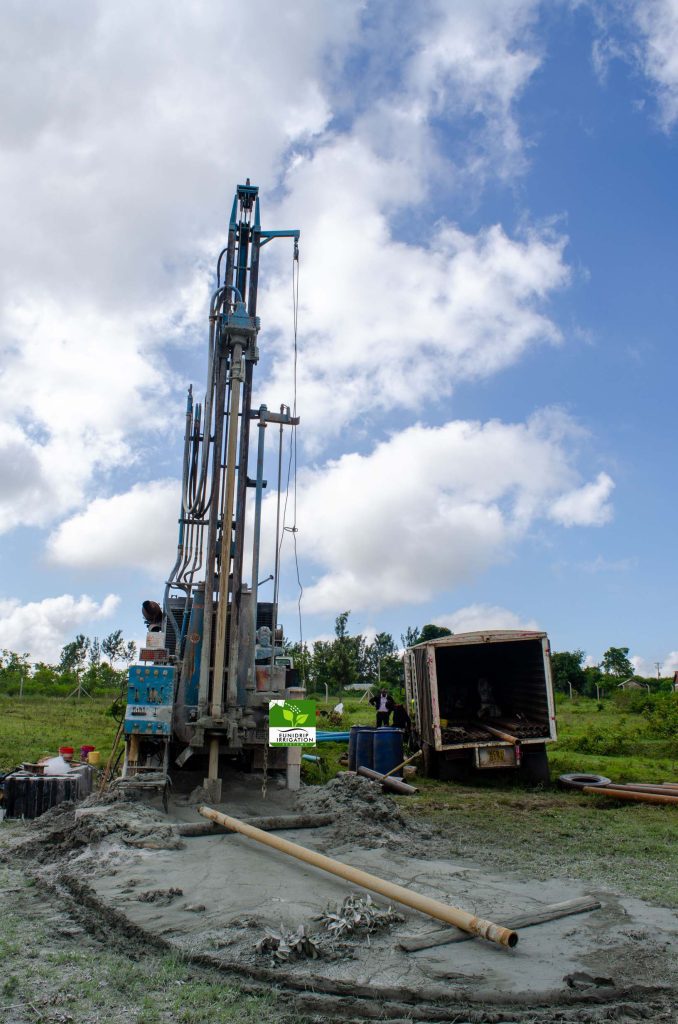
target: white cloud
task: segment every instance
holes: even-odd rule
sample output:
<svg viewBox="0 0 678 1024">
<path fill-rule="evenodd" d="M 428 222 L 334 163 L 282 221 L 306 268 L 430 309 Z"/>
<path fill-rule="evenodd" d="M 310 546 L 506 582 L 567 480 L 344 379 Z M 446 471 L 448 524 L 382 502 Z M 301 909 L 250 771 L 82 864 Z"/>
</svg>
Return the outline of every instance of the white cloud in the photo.
<svg viewBox="0 0 678 1024">
<path fill-rule="evenodd" d="M 516 362 L 531 345 L 560 341 L 560 331 L 544 310 L 550 296 L 568 283 L 569 272 L 562 256 L 566 240 L 548 230 L 530 230 L 522 238 L 511 238 L 499 224 L 470 235 L 446 221 L 432 225 L 425 242 L 406 242 L 393 237 L 387 211 L 392 198 L 404 195 L 409 169 L 399 163 L 380 160 L 366 143 L 354 139 L 336 141 L 297 163 L 287 176 L 291 192 L 279 215 L 284 223 L 301 223 L 303 241 L 300 298 L 300 351 L 298 367 L 298 401 L 304 424 L 304 443 L 316 448 L 360 417 L 362 426 L 394 409 L 416 412 L 430 402 L 448 397 L 456 380 L 487 377 Z M 289 271 L 269 288 L 265 301 L 269 323 L 281 332 L 273 373 L 264 390 L 270 405 L 276 395 L 291 401 L 293 358 L 290 342 Z M 356 193 L 354 178 L 362 184 Z"/>
<path fill-rule="evenodd" d="M 539 0 L 476 0 L 472 2 L 440 0 L 434 5 L 438 15 L 420 38 L 420 44 L 411 61 L 408 83 L 419 103 L 437 115 L 454 113 L 483 117 L 486 129 L 474 140 L 473 121 L 469 122 L 464 143 L 472 155 L 468 165 L 474 174 L 488 173 L 488 161 L 494 157 L 493 173 L 515 170 L 521 163 L 522 143 L 511 108 L 542 61 L 530 31 L 539 7 Z"/>
<path fill-rule="evenodd" d="M 310 436 L 319 437 L 316 425 L 331 422 L 335 430 L 369 406 L 417 408 L 434 393 L 434 359 L 446 365 L 440 393 L 448 392 L 452 376 L 485 375 L 513 362 L 528 344 L 560 335 L 539 306 L 568 276 L 562 261 L 563 240 L 534 232 L 517 241 L 496 226 L 473 237 L 446 223 L 437 224 L 424 244 L 398 242 L 391 232 L 392 211 L 425 201 L 442 179 L 475 181 L 516 168 L 520 145 L 512 108 L 541 60 L 529 32 L 537 0 L 427 2 L 407 11 L 407 42 L 388 8 L 352 0 L 328 6 L 302 0 L 276 7 L 254 0 L 243 20 L 235 0 L 216 5 L 195 0 L 170 11 L 161 5 L 75 0 L 65 9 L 14 7 L 3 18 L 0 73 L 5 115 L 1 127 L 0 193 L 6 200 L 0 242 L 0 360 L 3 389 L 13 398 L 0 410 L 3 530 L 18 524 L 43 525 L 81 505 L 110 473 L 135 461 L 173 411 L 174 380 L 166 362 L 168 347 L 191 338 L 203 314 L 211 256 L 223 240 L 233 183 L 249 172 L 266 190 L 283 183 L 285 200 L 276 212 L 304 230 L 306 361 L 301 389 Z M 465 146 L 444 156 L 430 123 L 466 118 Z M 288 390 L 289 364 L 281 357 L 269 388 L 275 406 Z M 365 59 L 362 85 L 343 79 L 348 54 Z M 257 62 L 227 58 L 250 48 L 252 25 L 256 25 Z M 379 24 L 379 45 L 365 45 L 375 19 Z M 401 371 L 419 360 L 417 376 Z M 376 372 L 364 372 L 367 352 Z"/>
<path fill-rule="evenodd" d="M 508 629 L 537 630 L 541 628 L 535 619 L 523 617 L 508 609 L 498 606 L 477 603 L 462 608 L 450 613 L 435 617 L 434 624 L 447 627 L 454 633 L 470 632 L 487 629 Z"/>
<path fill-rule="evenodd" d="M 636 56 L 645 75 L 654 83 L 659 104 L 660 122 L 665 131 L 671 130 L 678 120 L 678 0 L 634 0 L 632 6 L 633 18 L 642 38 L 640 46 L 636 50 Z"/>
<path fill-rule="evenodd" d="M 314 562 L 318 572 L 303 596 L 306 612 L 365 608 L 370 609 L 427 600 L 434 594 L 451 589 L 506 558 L 537 520 L 551 516 L 552 505 L 563 495 L 571 495 L 579 477 L 567 445 L 580 430 L 560 412 L 543 412 L 524 424 L 451 422 L 439 427 L 414 426 L 381 443 L 369 455 L 347 454 L 316 470 L 302 470 L 297 485 L 297 519 L 300 551 Z M 576 521 L 596 524 L 604 519 L 594 505 L 595 494 L 603 504 L 607 495 L 595 490 L 586 498 L 587 518 L 581 513 Z M 269 519 L 275 514 L 272 499 L 265 504 Z"/>
<path fill-rule="evenodd" d="M 331 112 L 322 87 L 328 48 L 339 61 L 354 39 L 362 6 L 355 0 L 320 8 L 310 0 L 277 7 L 253 0 L 244 19 L 234 0 L 220 4 L 192 0 L 170 10 L 163 4 L 74 0 L 65 8 L 27 3 L 4 10 L 0 52 L 0 88 L 3 98 L 0 166 L 3 230 L 0 236 L 0 362 L 3 393 L 12 397 L 0 409 L 1 530 L 17 525 L 42 525 L 78 506 L 109 472 L 135 462 L 140 450 L 157 440 L 151 433 L 173 413 L 173 379 L 166 361 L 169 347 L 186 340 L 205 313 L 212 261 L 224 239 L 234 184 L 248 175 L 273 188 L 289 143 L 307 142 L 323 130 Z M 256 29 L 256 59 L 234 59 L 234 54 L 251 52 L 253 25 Z"/>
<path fill-rule="evenodd" d="M 154 576 L 166 576 L 170 570 L 177 543 L 180 500 L 180 484 L 174 480 L 160 480 L 134 485 L 129 491 L 106 498 L 98 498 L 89 503 L 84 511 L 62 522 L 50 536 L 47 544 L 48 556 L 54 564 L 89 570 L 124 568 L 142 569 Z"/>
<path fill-rule="evenodd" d="M 656 661 L 660 662 L 659 672 L 661 677 L 672 677 L 674 672 L 678 671 L 678 651 L 672 651 L 662 657 L 652 661 L 637 655 L 631 656 L 630 660 L 634 667 L 635 674 L 645 678 L 656 678 L 657 674 L 657 666 Z"/>
<path fill-rule="evenodd" d="M 61 596 L 23 604 L 17 599 L 0 599 L 0 647 L 22 653 L 27 652 L 33 661 L 53 662 L 57 660 L 62 646 L 78 632 L 85 631 L 93 621 L 110 619 L 120 603 L 117 595 L 109 594 L 100 603 L 85 595 L 78 598 L 68 594 Z"/>
<path fill-rule="evenodd" d="M 567 527 L 572 526 L 603 525 L 612 518 L 612 509 L 608 501 L 614 487 L 614 482 L 606 472 L 600 472 L 595 480 L 558 497 L 551 505 L 550 516 L 553 520 Z"/>
</svg>

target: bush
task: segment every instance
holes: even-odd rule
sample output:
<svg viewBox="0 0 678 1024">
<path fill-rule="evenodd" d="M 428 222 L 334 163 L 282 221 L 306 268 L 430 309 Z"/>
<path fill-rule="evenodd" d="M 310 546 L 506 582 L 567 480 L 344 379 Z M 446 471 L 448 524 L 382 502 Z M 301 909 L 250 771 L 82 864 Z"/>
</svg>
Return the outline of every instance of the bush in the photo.
<svg viewBox="0 0 678 1024">
<path fill-rule="evenodd" d="M 643 710 L 643 714 L 647 721 L 649 730 L 655 736 L 673 739 L 678 737 L 678 694 L 674 693 L 653 695 L 652 705 Z"/>
<path fill-rule="evenodd" d="M 560 746 L 563 749 L 601 756 L 618 756 L 632 754 L 642 735 L 640 728 L 614 730 L 600 726 L 589 726 L 585 733 L 579 736 L 571 737 L 561 741 Z"/>
</svg>

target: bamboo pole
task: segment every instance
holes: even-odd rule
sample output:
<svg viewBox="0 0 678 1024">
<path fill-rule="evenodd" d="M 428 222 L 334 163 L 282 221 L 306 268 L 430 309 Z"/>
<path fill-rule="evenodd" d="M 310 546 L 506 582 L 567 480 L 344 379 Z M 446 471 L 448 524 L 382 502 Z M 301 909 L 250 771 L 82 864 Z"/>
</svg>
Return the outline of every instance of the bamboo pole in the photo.
<svg viewBox="0 0 678 1024">
<path fill-rule="evenodd" d="M 203 805 L 198 808 L 199 813 L 206 818 L 257 841 L 351 882 L 444 922 L 455 925 L 472 934 L 511 948 L 517 944 L 518 936 L 516 932 L 480 918 L 461 909 L 447 905 L 371 874 L 340 862 L 277 836 L 271 835 L 243 822 Z"/>
<path fill-rule="evenodd" d="M 620 800 L 627 800 L 659 804 L 669 804 L 678 805 L 678 792 L 674 795 L 634 791 L 632 790 L 617 790 L 606 787 L 598 786 L 587 786 L 582 789 L 582 793 L 594 795 L 601 795 Z"/>
<path fill-rule="evenodd" d="M 420 749 L 414 754 L 403 761 L 398 765 L 383 775 L 384 779 L 389 777 L 394 774 L 399 770 L 414 760 L 422 755 L 423 751 Z"/>
<path fill-rule="evenodd" d="M 110 755 L 104 770 L 98 792 L 100 796 L 104 791 L 110 780 L 114 758 L 116 753 L 119 742 L 123 732 L 125 720 L 123 716 L 119 724 L 113 744 Z"/>
</svg>

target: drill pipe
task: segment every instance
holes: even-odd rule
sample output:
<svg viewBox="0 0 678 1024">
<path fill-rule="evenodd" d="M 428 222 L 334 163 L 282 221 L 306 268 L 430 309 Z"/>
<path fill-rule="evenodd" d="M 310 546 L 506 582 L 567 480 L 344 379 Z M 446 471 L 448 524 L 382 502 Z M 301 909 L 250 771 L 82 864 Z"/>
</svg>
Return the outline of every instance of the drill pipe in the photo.
<svg viewBox="0 0 678 1024">
<path fill-rule="evenodd" d="M 586 786 L 581 791 L 586 794 L 596 795 L 621 800 L 627 800 L 659 804 L 671 804 L 678 805 L 678 793 L 671 795 L 666 795 L 655 793 L 634 791 L 630 790 L 617 790 L 601 786 L 590 787 Z"/>
<path fill-rule="evenodd" d="M 452 907 L 361 870 L 357 869 L 277 836 L 269 834 L 236 819 L 203 805 L 197 809 L 201 815 L 223 826 L 328 872 L 437 919 L 456 926 L 472 934 L 511 948 L 517 944 L 518 936 L 516 932 L 475 916 L 459 908 Z"/>
</svg>

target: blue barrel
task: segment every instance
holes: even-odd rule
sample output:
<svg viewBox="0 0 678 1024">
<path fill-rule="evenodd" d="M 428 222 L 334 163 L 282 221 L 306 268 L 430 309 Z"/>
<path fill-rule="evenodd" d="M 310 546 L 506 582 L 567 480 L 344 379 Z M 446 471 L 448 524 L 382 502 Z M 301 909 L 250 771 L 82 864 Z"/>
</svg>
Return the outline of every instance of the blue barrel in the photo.
<svg viewBox="0 0 678 1024">
<path fill-rule="evenodd" d="M 386 774 L 404 761 L 403 730 L 391 727 L 383 727 L 374 730 L 373 749 L 373 769 L 382 774 Z"/>
<path fill-rule="evenodd" d="M 360 732 L 370 729 L 372 727 L 359 725 L 355 725 L 350 728 L 348 744 L 348 769 L 351 771 L 356 771 L 357 767 L 356 760 L 356 749 L 357 737 Z"/>
<path fill-rule="evenodd" d="M 373 727 L 360 727 L 356 734 L 355 745 L 355 770 L 360 767 L 373 768 L 374 735 L 376 731 Z"/>
</svg>

